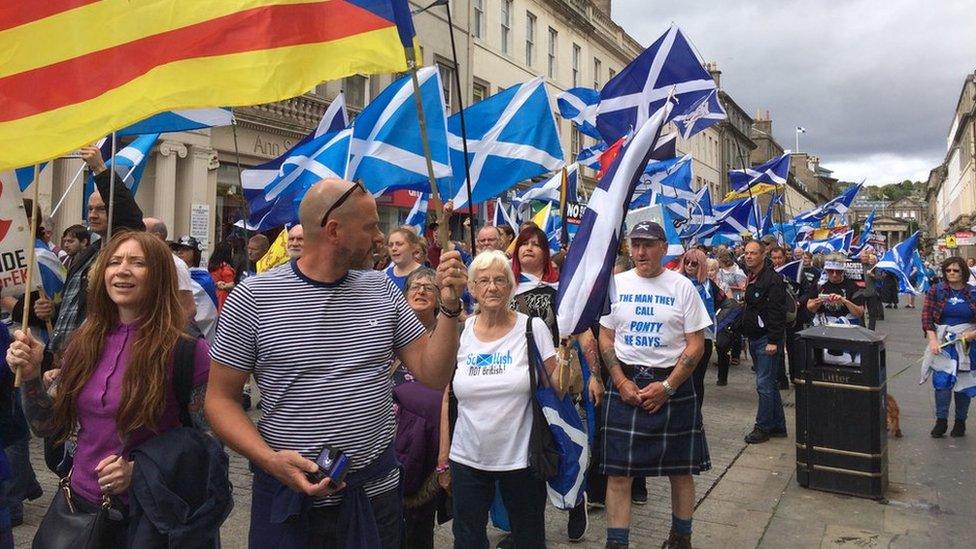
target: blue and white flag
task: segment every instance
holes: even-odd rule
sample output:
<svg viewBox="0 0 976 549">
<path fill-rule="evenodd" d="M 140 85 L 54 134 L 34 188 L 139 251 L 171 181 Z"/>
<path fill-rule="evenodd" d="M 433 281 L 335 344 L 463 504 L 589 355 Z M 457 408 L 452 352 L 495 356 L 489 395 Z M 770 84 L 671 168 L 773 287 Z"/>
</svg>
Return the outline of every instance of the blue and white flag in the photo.
<svg viewBox="0 0 976 549">
<path fill-rule="evenodd" d="M 266 230 L 298 222 L 297 207 L 309 188 L 323 178 L 345 178 L 351 132 L 340 126 L 347 121 L 344 96 L 340 93 L 332 102 L 315 130 L 304 137 L 281 156 L 254 168 L 243 170 L 241 176 L 243 194 L 248 203 L 249 216 L 246 225 L 249 230 Z"/>
<path fill-rule="evenodd" d="M 778 185 L 786 184 L 789 174 L 791 153 L 786 153 L 778 157 L 750 168 L 728 170 L 730 185 L 734 191 L 742 191 L 758 183 L 765 183 Z"/>
<path fill-rule="evenodd" d="M 1 172 L 0 173 L 0 181 L 9 182 L 16 181 L 21 191 L 26 190 L 32 182 L 34 177 L 34 166 L 29 166 Z M 38 174 L 39 179 L 41 174 L 47 166 L 49 162 L 40 163 Z"/>
<path fill-rule="evenodd" d="M 850 249 L 853 237 L 853 231 L 848 231 L 825 239 L 800 242 L 799 247 L 811 253 L 815 254 L 819 253 L 826 254 L 838 252 L 847 254 Z"/>
<path fill-rule="evenodd" d="M 140 180 L 146 166 L 146 162 L 150 151 L 156 143 L 159 134 L 140 135 L 127 146 L 118 151 L 115 156 L 114 165 L 115 173 L 132 193 L 136 194 Z M 85 194 L 85 204 L 87 204 L 87 197 L 95 190 L 94 177 L 89 175 L 86 185 Z M 111 169 L 113 161 L 109 158 L 104 160 L 106 167 Z"/>
<path fill-rule="evenodd" d="M 500 200 L 496 200 L 494 207 L 494 219 L 492 225 L 498 227 L 505 225 L 510 226 L 515 234 L 519 235 L 519 227 L 512 216 Z"/>
<path fill-rule="evenodd" d="M 518 206 L 530 200 L 557 202 L 561 202 L 562 170 L 558 170 L 547 180 L 535 184 L 526 189 L 521 195 L 516 196 L 513 202 Z M 566 168 L 567 190 L 567 200 L 571 202 L 578 202 L 577 192 L 578 178 L 578 164 L 574 163 Z"/>
<path fill-rule="evenodd" d="M 918 291 L 918 292 L 923 294 L 927 292 L 931 286 L 927 275 L 926 274 L 926 268 L 918 249 L 913 252 L 912 259 L 913 279 L 912 281 L 914 286 Z"/>
<path fill-rule="evenodd" d="M 169 111 L 163 112 L 121 129 L 116 132 L 118 136 L 126 136 L 185 131 L 229 125 L 233 123 L 234 118 L 231 110 L 226 108 L 204 108 Z"/>
<path fill-rule="evenodd" d="M 919 292 L 914 286 L 910 278 L 913 266 L 912 257 L 917 248 L 920 232 L 916 231 L 913 235 L 885 252 L 876 265 L 876 268 L 889 272 L 895 275 L 899 281 L 899 293 L 907 293 L 918 294 Z"/>
<path fill-rule="evenodd" d="M 851 204 L 863 185 L 863 182 L 851 186 L 846 190 L 836 197 L 823 204 L 797 216 L 794 220 L 800 222 L 808 222 L 821 221 L 828 215 L 835 214 L 845 216 Z"/>
<path fill-rule="evenodd" d="M 760 231 L 760 235 L 762 236 L 774 234 L 775 227 L 774 218 L 774 212 L 776 204 L 781 204 L 781 195 L 774 192 L 768 203 L 767 208 Z"/>
<path fill-rule="evenodd" d="M 329 133 L 299 144 L 277 159 L 252 169 L 243 170 L 241 176 L 244 197 L 249 203 L 247 229 L 262 231 L 298 222 L 298 206 L 310 187 L 325 178 L 344 179 L 352 130 L 344 130 L 339 132 Z"/>
<path fill-rule="evenodd" d="M 192 266 L 189 270 L 191 278 L 191 289 L 196 307 L 194 322 L 208 342 L 212 343 L 215 336 L 218 312 L 215 284 L 207 269 Z"/>
<path fill-rule="evenodd" d="M 740 241 L 743 234 L 757 235 L 758 229 L 756 225 L 754 199 L 748 198 L 733 202 L 732 207 L 719 209 L 719 205 L 714 205 L 715 217 L 715 223 L 709 227 L 705 227 L 695 236 L 696 240 L 707 244 L 715 242 L 714 238 L 720 237 L 718 241 Z"/>
<path fill-rule="evenodd" d="M 677 26 L 672 25 L 668 30 L 602 88 L 598 107 L 597 126 L 605 142 L 612 143 L 629 132 L 640 127 L 662 106 L 667 98 L 673 94 L 677 102 L 668 119 L 690 112 L 695 108 L 697 102 L 716 89 L 716 85 L 694 48 Z"/>
<path fill-rule="evenodd" d="M 360 181 L 372 193 L 403 188 L 421 191 L 429 189 L 429 181 L 411 75 L 406 75 L 396 80 L 381 92 L 356 118 L 353 124 L 347 172 L 351 180 Z M 446 110 L 439 71 L 433 67 L 423 67 L 417 71 L 434 174 L 440 185 L 446 184 L 452 176 L 450 156 L 448 146 Z"/>
<path fill-rule="evenodd" d="M 557 96 L 557 105 L 560 115 L 571 122 L 584 134 L 602 141 L 602 137 L 596 127 L 597 108 L 600 101 L 600 92 L 591 88 L 578 87 L 567 90 Z"/>
<path fill-rule="evenodd" d="M 774 269 L 783 276 L 787 280 L 796 284 L 800 284 L 802 279 L 803 265 L 802 259 L 790 262 Z"/>
<path fill-rule="evenodd" d="M 651 160 L 660 161 L 671 159 L 677 157 L 677 140 L 679 136 L 677 132 L 672 131 L 668 133 L 661 135 L 656 144 L 651 156 Z"/>
<path fill-rule="evenodd" d="M 600 156 L 607 148 L 607 144 L 601 140 L 601 141 L 596 144 L 581 150 L 577 156 L 577 163 L 585 167 L 595 170 L 600 170 Z"/>
<path fill-rule="evenodd" d="M 869 213 L 864 222 L 858 240 L 857 248 L 858 252 L 868 244 L 872 230 L 876 212 L 876 208 Z"/>
<path fill-rule="evenodd" d="M 56 254 L 51 251 L 39 238 L 35 243 L 35 256 L 37 264 L 37 271 L 35 271 L 39 276 L 37 280 L 40 280 L 39 288 L 43 290 L 45 296 L 55 302 L 59 301 L 65 284 L 66 274 L 66 269 Z"/>
<path fill-rule="evenodd" d="M 563 165 L 563 154 L 555 121 L 542 76 L 519 85 L 513 86 L 465 109 L 468 157 L 473 202 L 477 204 L 500 195 L 519 182 L 556 170 Z M 459 112 L 448 120 L 451 155 L 451 164 L 454 168 L 454 179 L 440 182 L 441 196 L 453 200 L 455 210 L 468 205 Z"/>
<path fill-rule="evenodd" d="M 698 101 L 689 112 L 674 117 L 673 121 L 683 139 L 689 139 L 694 135 L 726 119 L 727 115 L 719 100 L 717 90 L 712 90 L 709 94 Z"/>
<path fill-rule="evenodd" d="M 428 208 L 430 192 L 420 192 L 414 204 L 408 214 L 405 221 L 404 225 L 410 227 L 418 235 L 423 237 L 426 228 L 427 220 Z"/>
<path fill-rule="evenodd" d="M 691 188 L 692 175 L 692 158 L 690 154 L 683 157 L 649 163 L 636 188 L 630 208 L 642 207 L 648 205 L 651 192 L 687 201 L 695 201 L 697 197 L 696 191 Z"/>
<path fill-rule="evenodd" d="M 688 208 L 687 223 L 682 227 L 681 238 L 692 238 L 703 230 L 708 228 L 715 224 L 715 215 L 712 207 L 710 191 L 707 186 L 703 185 L 696 194 L 696 199 L 694 203 L 689 203 Z"/>
<path fill-rule="evenodd" d="M 662 128 L 671 110 L 671 102 L 667 100 L 621 149 L 614 163 L 608 168 L 591 195 L 574 239 L 568 250 L 560 275 L 560 283 L 557 298 L 557 319 L 560 335 L 564 337 L 585 331 L 598 322 L 601 315 L 609 311 L 609 297 L 612 281 L 612 274 L 621 235 L 621 226 L 634 189 L 648 162 Z"/>
</svg>

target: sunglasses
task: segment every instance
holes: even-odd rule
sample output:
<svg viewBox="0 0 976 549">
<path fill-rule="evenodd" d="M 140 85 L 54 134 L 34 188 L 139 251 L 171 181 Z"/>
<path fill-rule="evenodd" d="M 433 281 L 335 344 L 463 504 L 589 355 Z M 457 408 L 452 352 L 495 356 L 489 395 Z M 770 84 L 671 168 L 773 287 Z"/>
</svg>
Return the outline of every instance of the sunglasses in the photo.
<svg viewBox="0 0 976 549">
<path fill-rule="evenodd" d="M 946 268 L 945 271 L 947 273 L 960 273 L 962 272 L 961 269 L 955 268 L 957 269 L 950 268 Z"/>
<path fill-rule="evenodd" d="M 319 226 L 324 227 L 328 220 L 330 214 L 344 203 L 353 193 L 356 189 L 360 189 L 365 193 L 367 192 L 360 182 L 356 181 L 353 186 L 343 193 L 338 199 L 325 213 Z"/>
<path fill-rule="evenodd" d="M 689 266 L 694 268 L 698 267 L 699 263 L 696 261 L 685 261 L 684 265 Z"/>
</svg>

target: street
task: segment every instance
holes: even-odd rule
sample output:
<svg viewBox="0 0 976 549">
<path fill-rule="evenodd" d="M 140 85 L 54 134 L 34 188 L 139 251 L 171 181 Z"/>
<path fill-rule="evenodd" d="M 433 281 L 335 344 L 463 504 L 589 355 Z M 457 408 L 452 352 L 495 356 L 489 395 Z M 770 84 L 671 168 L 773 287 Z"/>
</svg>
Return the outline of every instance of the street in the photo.
<svg viewBox="0 0 976 549">
<path fill-rule="evenodd" d="M 899 401 L 904 439 L 888 438 L 890 488 L 887 503 L 808 490 L 796 484 L 792 390 L 784 393 L 791 436 L 748 447 L 742 437 L 752 429 L 756 397 L 754 379 L 747 360 L 731 371 L 728 387 L 716 387 L 713 363 L 708 374 L 703 412 L 713 468 L 696 479 L 698 505 L 694 518 L 694 547 L 811 547 L 973 547 L 971 524 L 976 520 L 976 494 L 969 485 L 976 477 L 976 432 L 962 438 L 932 439 L 928 434 L 934 422 L 931 386 L 918 386 L 918 368 L 923 342 L 919 327 L 919 309 L 885 310 L 887 319 L 879 324 L 879 331 L 887 335 L 888 391 Z M 666 479 L 648 479 L 649 502 L 634 509 L 631 547 L 659 547 L 670 527 L 669 487 Z M 236 507 L 222 529 L 225 547 L 246 546 L 250 500 L 250 477 L 245 460 L 232 453 L 231 476 L 235 489 Z M 49 503 L 57 479 L 44 467 L 41 443 L 35 439 L 31 448 L 33 462 L 46 495 L 25 505 L 25 524 L 14 529 L 17 546 L 27 547 Z M 589 530 L 583 543 L 569 543 L 566 532 L 567 513 L 550 508 L 547 512 L 547 540 L 550 547 L 598 548 L 604 546 L 605 510 L 591 510 Z M 451 546 L 450 523 L 437 527 L 437 547 Z M 489 527 L 492 544 L 502 537 L 500 533 Z"/>
</svg>

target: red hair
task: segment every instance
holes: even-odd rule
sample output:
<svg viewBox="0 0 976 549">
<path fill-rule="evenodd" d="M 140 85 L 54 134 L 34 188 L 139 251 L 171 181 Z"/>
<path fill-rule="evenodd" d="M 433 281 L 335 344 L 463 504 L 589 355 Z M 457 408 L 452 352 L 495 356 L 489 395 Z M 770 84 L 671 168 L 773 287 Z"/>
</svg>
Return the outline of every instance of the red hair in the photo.
<svg viewBox="0 0 976 549">
<path fill-rule="evenodd" d="M 707 279 L 707 256 L 700 250 L 696 248 L 686 251 L 683 255 L 679 263 L 679 267 L 681 274 L 685 274 L 687 276 L 684 264 L 686 260 L 692 260 L 698 263 L 698 269 L 694 276 L 695 279 L 700 283 L 704 283 Z"/>
<path fill-rule="evenodd" d="M 548 239 L 544 231 L 533 225 L 525 228 L 521 231 L 515 241 L 512 257 L 512 269 L 517 283 L 521 275 L 521 266 L 518 254 L 519 249 L 531 239 L 535 238 L 538 244 L 542 249 L 543 270 L 541 281 L 549 283 L 557 282 L 559 278 L 558 271 L 552 262 L 548 243 Z"/>
</svg>

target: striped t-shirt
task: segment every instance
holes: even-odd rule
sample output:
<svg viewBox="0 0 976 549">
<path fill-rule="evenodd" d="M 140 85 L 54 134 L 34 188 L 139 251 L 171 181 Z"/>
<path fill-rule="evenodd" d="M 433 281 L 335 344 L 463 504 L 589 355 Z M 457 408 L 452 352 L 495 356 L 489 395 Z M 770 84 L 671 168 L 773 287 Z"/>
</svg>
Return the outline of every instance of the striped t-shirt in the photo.
<svg viewBox="0 0 976 549">
<path fill-rule="evenodd" d="M 229 294 L 219 319 L 216 338 L 211 351 L 213 361 L 253 374 L 261 393 L 263 414 L 256 427 L 273 450 L 294 450 L 314 461 L 325 444 L 343 451 L 351 460 L 350 472 L 361 469 L 380 455 L 393 440 L 396 427 L 388 369 L 394 350 L 406 346 L 424 334 L 424 328 L 399 291 L 382 271 L 352 271 L 335 283 L 326 284 L 305 277 L 294 261 L 257 276 L 246 279 Z M 399 478 L 396 470 L 384 479 L 367 484 L 366 493 L 371 497 L 395 488 Z M 316 506 L 339 504 L 342 494 L 315 501 Z"/>
</svg>

